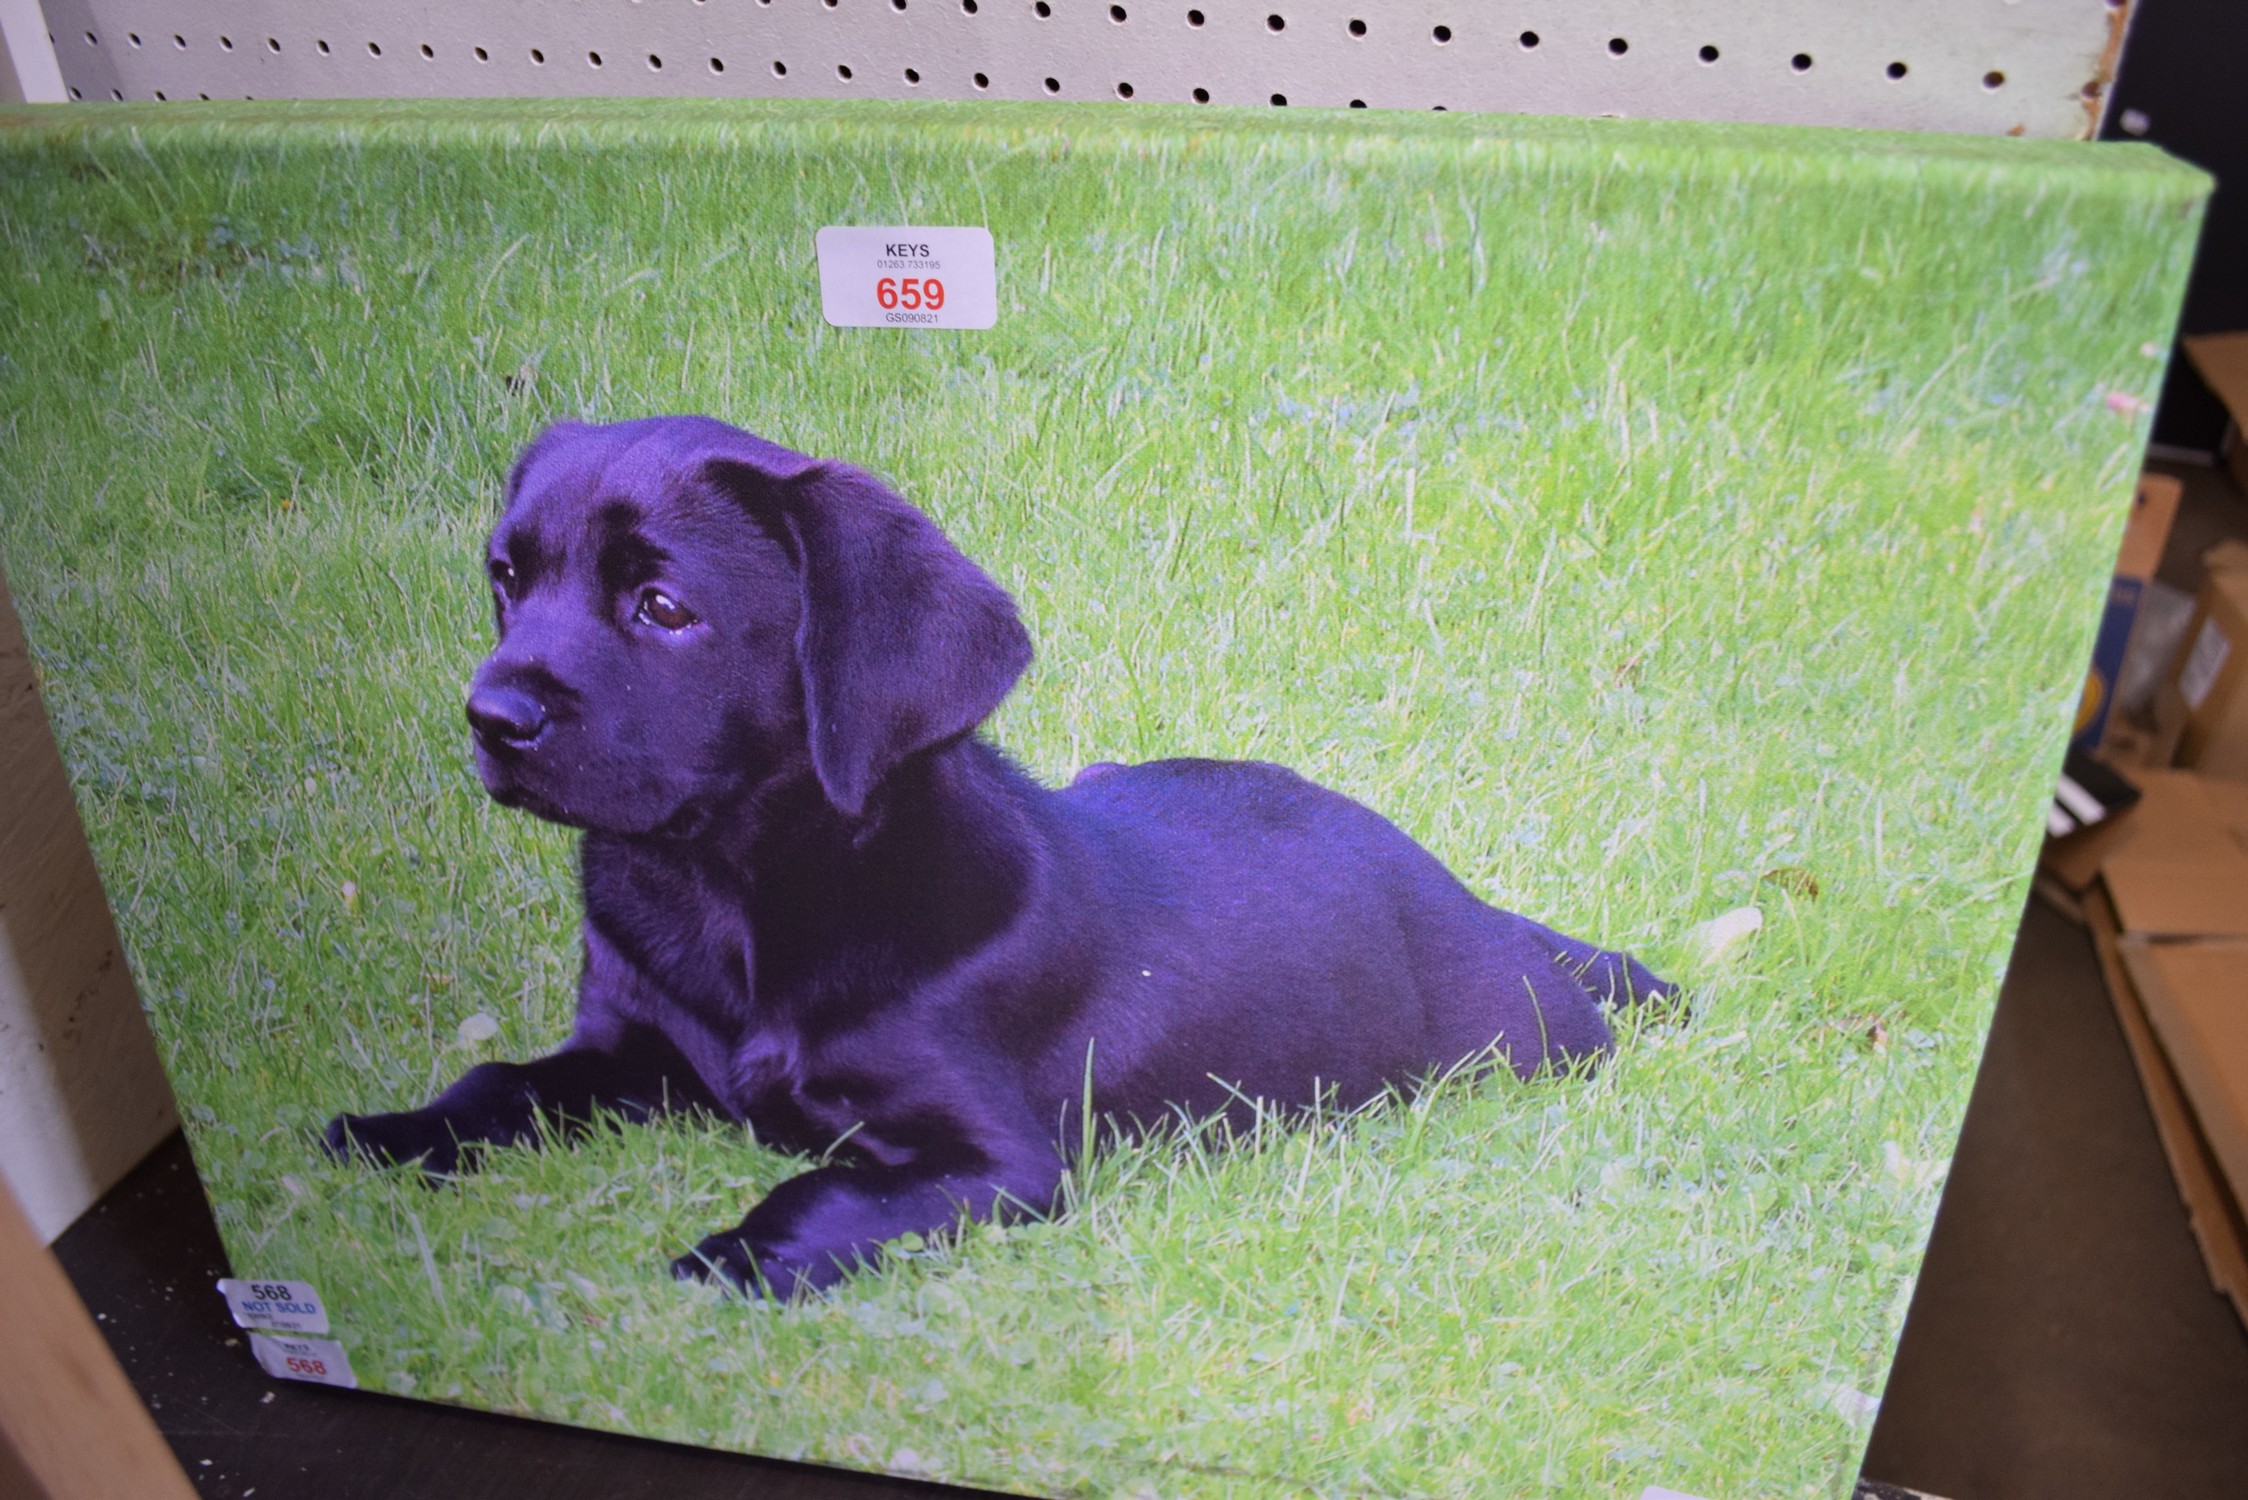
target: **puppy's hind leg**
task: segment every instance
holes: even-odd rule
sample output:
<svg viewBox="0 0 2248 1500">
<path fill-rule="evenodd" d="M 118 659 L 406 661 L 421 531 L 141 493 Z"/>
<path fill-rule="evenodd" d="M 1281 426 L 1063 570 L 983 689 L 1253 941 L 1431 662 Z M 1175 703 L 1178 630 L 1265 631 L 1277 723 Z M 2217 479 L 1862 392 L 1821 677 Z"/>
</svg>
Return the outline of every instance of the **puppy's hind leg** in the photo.
<svg viewBox="0 0 2248 1500">
<path fill-rule="evenodd" d="M 1549 934 L 1557 958 L 1604 1009 L 1615 1009 L 1651 1001 L 1669 1001 L 1677 995 L 1678 987 L 1657 977 L 1636 959 L 1621 951 L 1605 950 L 1558 933 Z"/>
</svg>

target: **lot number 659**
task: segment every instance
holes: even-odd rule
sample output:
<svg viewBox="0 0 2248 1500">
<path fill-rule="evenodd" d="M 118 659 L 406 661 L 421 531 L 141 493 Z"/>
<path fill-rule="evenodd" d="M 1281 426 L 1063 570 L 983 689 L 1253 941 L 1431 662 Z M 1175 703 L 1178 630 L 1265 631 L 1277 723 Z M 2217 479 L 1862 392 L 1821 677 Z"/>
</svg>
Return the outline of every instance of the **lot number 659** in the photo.
<svg viewBox="0 0 2248 1500">
<path fill-rule="evenodd" d="M 897 278 L 883 277 L 876 284 L 876 301 L 885 310 L 897 309 L 937 311 L 944 307 L 945 293 L 942 281 L 936 278 Z"/>
</svg>

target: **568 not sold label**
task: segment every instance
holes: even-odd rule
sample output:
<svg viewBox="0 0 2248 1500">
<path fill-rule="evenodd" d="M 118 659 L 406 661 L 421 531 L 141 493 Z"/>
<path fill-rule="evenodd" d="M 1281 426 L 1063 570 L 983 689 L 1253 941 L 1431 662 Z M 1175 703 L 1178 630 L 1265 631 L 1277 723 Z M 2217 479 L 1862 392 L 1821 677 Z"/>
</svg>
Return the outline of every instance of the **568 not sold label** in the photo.
<svg viewBox="0 0 2248 1500">
<path fill-rule="evenodd" d="M 242 1328 L 294 1334 L 325 1334 L 331 1329 L 327 1313 L 318 1293 L 309 1282 L 286 1280 L 244 1280 L 229 1278 L 217 1282 L 218 1291 L 226 1298 L 233 1321 Z"/>
<path fill-rule="evenodd" d="M 341 1343 L 329 1339 L 289 1338 L 253 1332 L 248 1336 L 254 1357 L 267 1373 L 276 1378 L 354 1388 L 359 1384 Z"/>
<path fill-rule="evenodd" d="M 995 325 L 997 308 L 995 250 L 989 230 L 979 227 L 891 227 L 831 226 L 818 229 L 815 239 L 824 319 L 833 326 L 952 329 L 987 329 Z"/>
</svg>

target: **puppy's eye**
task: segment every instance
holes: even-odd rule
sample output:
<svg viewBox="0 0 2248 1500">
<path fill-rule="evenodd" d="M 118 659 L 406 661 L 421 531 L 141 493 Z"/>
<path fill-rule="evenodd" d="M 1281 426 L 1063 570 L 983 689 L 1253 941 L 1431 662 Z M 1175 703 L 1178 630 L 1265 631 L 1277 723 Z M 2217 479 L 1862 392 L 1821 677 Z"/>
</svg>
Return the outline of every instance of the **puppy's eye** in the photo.
<svg viewBox="0 0 2248 1500">
<path fill-rule="evenodd" d="M 488 574 L 493 585 L 503 592 L 511 592 L 516 579 L 515 569 L 507 559 L 495 557 L 489 560 L 487 566 Z"/>
<path fill-rule="evenodd" d="M 663 591 L 652 588 L 643 592 L 634 618 L 671 631 L 683 630 L 697 622 L 698 616 Z"/>
</svg>

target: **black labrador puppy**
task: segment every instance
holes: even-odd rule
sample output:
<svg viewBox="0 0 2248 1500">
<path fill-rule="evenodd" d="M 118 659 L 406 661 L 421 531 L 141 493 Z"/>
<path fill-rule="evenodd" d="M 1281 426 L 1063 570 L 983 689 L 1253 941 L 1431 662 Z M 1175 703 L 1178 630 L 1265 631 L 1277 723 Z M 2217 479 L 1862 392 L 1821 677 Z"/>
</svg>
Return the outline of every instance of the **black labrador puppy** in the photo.
<svg viewBox="0 0 2248 1500">
<path fill-rule="evenodd" d="M 1046 790 L 975 733 L 1028 665 L 1032 648 L 1010 597 L 916 510 L 861 470 L 797 454 L 706 417 L 550 427 L 518 459 L 488 554 L 500 642 L 472 680 L 467 703 L 481 779 L 497 801 L 582 830 L 583 966 L 574 1034 L 550 1057 L 477 1065 L 422 1109 L 334 1119 L 327 1148 L 450 1174 L 468 1146 L 521 1143 L 605 1109 L 643 1118 L 662 1108 L 699 1108 L 752 1126 L 759 1141 L 836 1160 L 792 1178 L 674 1267 L 777 1296 L 833 1283 L 899 1235 L 1053 1206 L 1085 1099 L 1112 1131 L 1269 1106 L 1353 1105 L 1464 1063 L 1503 1062 L 1521 1076 L 1587 1063 L 1612 1045 L 1603 1010 L 1670 992 L 1640 964 L 1487 905 L 1384 818 L 1277 765 L 1193 760 L 1088 767 L 1066 790 Z"/>
</svg>

